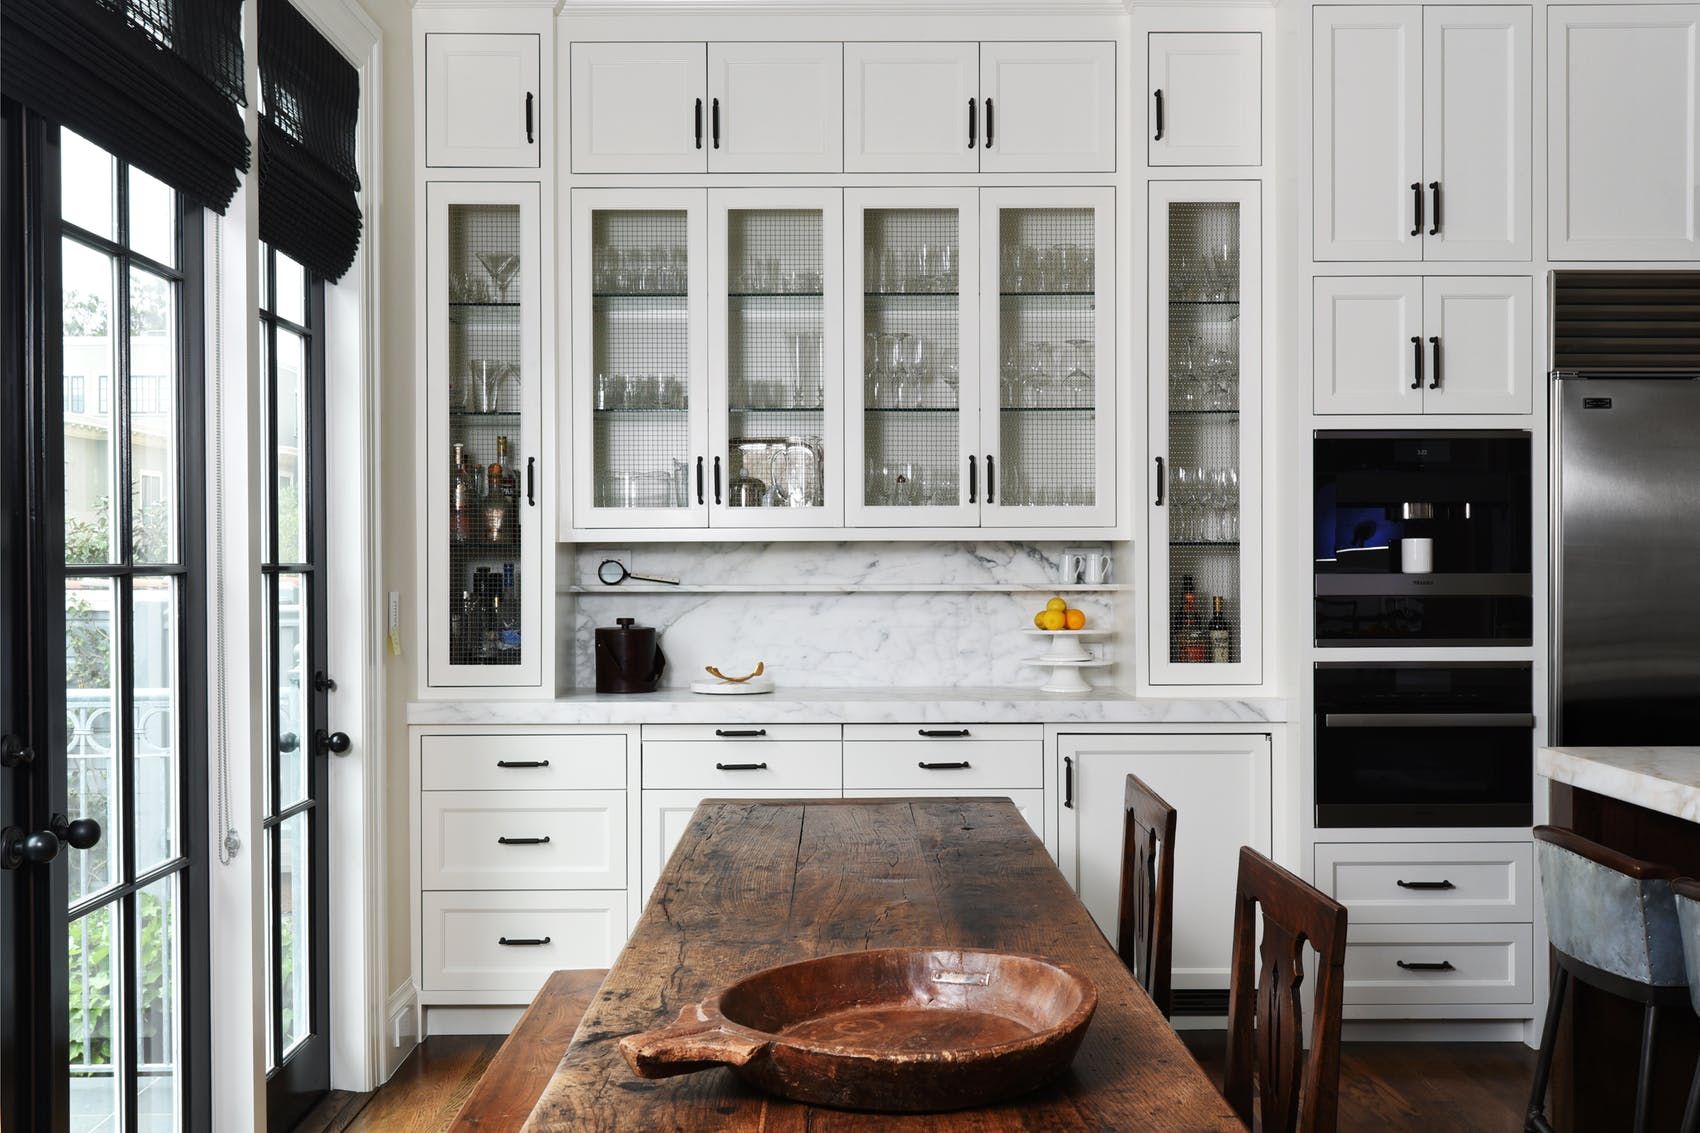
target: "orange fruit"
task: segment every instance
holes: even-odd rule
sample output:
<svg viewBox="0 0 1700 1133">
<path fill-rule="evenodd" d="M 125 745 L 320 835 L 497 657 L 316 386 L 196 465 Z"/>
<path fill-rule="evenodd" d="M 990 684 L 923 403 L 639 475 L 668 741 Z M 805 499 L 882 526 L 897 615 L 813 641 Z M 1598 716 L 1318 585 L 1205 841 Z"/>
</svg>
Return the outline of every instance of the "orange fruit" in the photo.
<svg viewBox="0 0 1700 1133">
<path fill-rule="evenodd" d="M 1065 627 L 1070 630 L 1079 630 L 1084 628 L 1087 619 L 1083 611 L 1076 609 L 1069 609 L 1065 611 Z"/>
</svg>

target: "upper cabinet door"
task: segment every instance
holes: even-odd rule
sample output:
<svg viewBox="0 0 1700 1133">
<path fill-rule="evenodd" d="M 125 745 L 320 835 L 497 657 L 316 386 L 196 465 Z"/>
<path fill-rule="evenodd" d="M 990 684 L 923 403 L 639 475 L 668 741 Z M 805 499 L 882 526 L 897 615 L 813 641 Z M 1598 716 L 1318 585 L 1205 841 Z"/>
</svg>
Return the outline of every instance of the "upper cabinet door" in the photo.
<svg viewBox="0 0 1700 1133">
<path fill-rule="evenodd" d="M 1423 280 L 1423 314 L 1425 346 L 1429 352 L 1422 409 L 1427 413 L 1528 413 L 1532 411 L 1532 281 L 1527 277 L 1430 277 Z"/>
<path fill-rule="evenodd" d="M 1700 4 L 1555 6 L 1549 8 L 1549 258 L 1556 260 L 1675 260 L 1700 258 L 1700 74 L 1696 75 Z"/>
<path fill-rule="evenodd" d="M 578 173 L 637 173 L 704 172 L 708 167 L 708 110 L 706 98 L 706 44 L 698 43 L 574 43 L 571 50 L 572 136 L 573 170 Z"/>
<path fill-rule="evenodd" d="M 1112 172 L 1115 167 L 1115 46 L 1113 42 L 981 43 L 980 48 L 980 90 L 983 114 L 980 163 L 982 172 Z"/>
<path fill-rule="evenodd" d="M 842 45 L 837 43 L 711 43 L 708 48 L 709 82 L 709 170 L 715 172 L 839 172 L 842 168 Z"/>
<path fill-rule="evenodd" d="M 1314 411 L 1318 414 L 1421 414 L 1428 344 L 1423 341 L 1423 279 L 1415 277 L 1317 277 L 1314 282 Z"/>
<path fill-rule="evenodd" d="M 426 164 L 431 167 L 537 168 L 540 163 L 538 141 L 544 109 L 540 87 L 539 36 L 532 34 L 426 34 Z"/>
<path fill-rule="evenodd" d="M 1473 7 L 1424 7 L 1424 187 L 1428 197 L 1424 228 L 1424 258 L 1428 260 L 1528 260 L 1531 254 L 1532 84 L 1530 7 Z"/>
<path fill-rule="evenodd" d="M 1421 9 L 1415 6 L 1320 7 L 1314 8 L 1314 253 L 1317 260 L 1420 260 L 1422 255 L 1422 231 L 1417 213 L 1423 208 L 1421 110 L 1422 106 Z"/>
<path fill-rule="evenodd" d="M 844 45 L 844 169 L 849 172 L 974 172 L 979 169 L 978 44 L 968 43 L 849 43 Z"/>
<path fill-rule="evenodd" d="M 1150 104 L 1148 159 L 1151 166 L 1199 166 L 1258 165 L 1261 161 L 1261 36 L 1257 33 L 1153 33 L 1149 36 Z"/>
</svg>

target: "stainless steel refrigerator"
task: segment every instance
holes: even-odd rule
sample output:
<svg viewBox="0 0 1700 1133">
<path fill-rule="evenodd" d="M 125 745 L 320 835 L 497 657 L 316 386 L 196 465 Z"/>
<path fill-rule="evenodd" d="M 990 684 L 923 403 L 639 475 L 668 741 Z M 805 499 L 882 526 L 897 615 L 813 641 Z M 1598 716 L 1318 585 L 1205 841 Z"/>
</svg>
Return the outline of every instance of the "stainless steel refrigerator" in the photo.
<svg viewBox="0 0 1700 1133">
<path fill-rule="evenodd" d="M 1566 745 L 1700 745 L 1700 272 L 1554 272 L 1552 292 L 1551 390 L 1553 742 Z"/>
</svg>

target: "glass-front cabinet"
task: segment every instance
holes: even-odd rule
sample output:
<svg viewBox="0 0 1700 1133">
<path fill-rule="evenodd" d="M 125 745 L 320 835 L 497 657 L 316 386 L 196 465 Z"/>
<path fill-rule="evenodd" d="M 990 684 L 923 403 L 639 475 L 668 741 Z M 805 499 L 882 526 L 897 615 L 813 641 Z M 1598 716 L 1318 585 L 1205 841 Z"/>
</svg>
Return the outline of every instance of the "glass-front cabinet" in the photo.
<svg viewBox="0 0 1700 1133">
<path fill-rule="evenodd" d="M 430 183 L 427 188 L 427 443 L 422 462 L 426 473 L 428 683 L 434 686 L 537 686 L 542 681 L 542 606 L 549 598 L 540 584 L 542 536 L 540 501 L 552 472 L 541 466 L 540 431 L 543 403 L 538 273 L 541 257 L 539 186 L 514 183 Z"/>
<path fill-rule="evenodd" d="M 1261 680 L 1261 553 L 1260 500 L 1261 322 L 1260 191 L 1256 182 L 1153 182 L 1150 187 L 1149 440 L 1152 461 L 1148 515 L 1150 680 L 1152 684 L 1256 683 Z"/>
</svg>

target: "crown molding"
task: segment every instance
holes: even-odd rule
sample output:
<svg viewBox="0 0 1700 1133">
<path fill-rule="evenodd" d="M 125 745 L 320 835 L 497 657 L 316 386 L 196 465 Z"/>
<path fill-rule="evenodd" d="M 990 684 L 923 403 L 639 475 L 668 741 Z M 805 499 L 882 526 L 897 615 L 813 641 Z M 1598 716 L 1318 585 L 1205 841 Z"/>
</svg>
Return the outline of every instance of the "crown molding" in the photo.
<svg viewBox="0 0 1700 1133">
<path fill-rule="evenodd" d="M 959 16 L 972 13 L 1015 16 L 1100 15 L 1123 13 L 1126 0 L 557 0 L 558 13 L 563 16 L 700 15 L 738 15 L 742 14 L 859 16 L 878 15 L 935 16 Z M 415 0 L 416 4 L 445 3 L 450 0 Z M 466 0 L 459 0 L 458 6 L 466 6 Z"/>
</svg>

